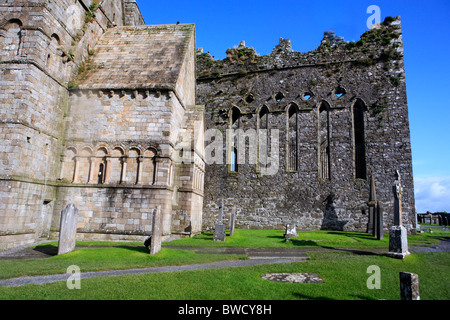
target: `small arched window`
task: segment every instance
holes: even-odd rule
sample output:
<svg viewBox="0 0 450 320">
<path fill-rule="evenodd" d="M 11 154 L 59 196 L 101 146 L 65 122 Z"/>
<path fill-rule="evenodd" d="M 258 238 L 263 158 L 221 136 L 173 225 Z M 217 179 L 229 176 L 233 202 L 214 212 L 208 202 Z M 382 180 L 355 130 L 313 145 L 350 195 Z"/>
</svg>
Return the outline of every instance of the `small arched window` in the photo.
<svg viewBox="0 0 450 320">
<path fill-rule="evenodd" d="M 2 56 L 8 57 L 19 55 L 21 46 L 21 38 L 22 38 L 21 34 L 22 22 L 18 19 L 11 19 L 1 28 L 5 31 L 2 32 L 3 37 L 2 42 L 1 48 L 3 52 L 2 51 Z"/>
</svg>

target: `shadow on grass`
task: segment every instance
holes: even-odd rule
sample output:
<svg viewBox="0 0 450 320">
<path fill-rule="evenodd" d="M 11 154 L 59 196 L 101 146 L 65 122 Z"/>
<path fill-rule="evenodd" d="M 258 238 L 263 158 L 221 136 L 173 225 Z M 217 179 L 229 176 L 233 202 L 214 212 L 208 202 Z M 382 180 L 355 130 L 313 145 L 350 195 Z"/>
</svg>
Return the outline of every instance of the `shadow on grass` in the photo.
<svg viewBox="0 0 450 320">
<path fill-rule="evenodd" d="M 315 297 L 302 294 L 293 292 L 293 296 L 296 298 L 300 300 L 337 300 L 327 297 Z"/>
<path fill-rule="evenodd" d="M 58 251 L 58 246 L 55 246 L 51 244 L 46 244 L 48 245 L 42 245 L 34 247 L 32 250 L 49 256 L 53 256 L 57 255 Z"/>
</svg>

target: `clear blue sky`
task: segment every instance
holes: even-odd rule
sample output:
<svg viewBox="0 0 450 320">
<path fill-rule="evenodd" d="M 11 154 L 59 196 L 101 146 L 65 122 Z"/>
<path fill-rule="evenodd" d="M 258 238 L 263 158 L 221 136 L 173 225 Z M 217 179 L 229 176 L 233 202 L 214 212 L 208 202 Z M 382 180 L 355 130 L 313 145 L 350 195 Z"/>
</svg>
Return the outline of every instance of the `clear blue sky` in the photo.
<svg viewBox="0 0 450 320">
<path fill-rule="evenodd" d="M 367 1 L 363 0 L 319 1 L 283 0 L 273 1 L 261 0 L 195 1 L 179 0 L 163 1 L 137 0 L 145 20 L 146 24 L 195 23 L 197 46 L 203 48 L 217 59 L 224 59 L 226 49 L 238 45 L 240 41 L 245 40 L 247 46 L 254 47 L 260 55 L 270 54 L 280 37 L 290 39 L 294 50 L 303 52 L 314 50 L 320 44 L 324 31 L 333 30 L 347 41 L 357 41 L 362 33 L 367 30 L 366 22 L 370 15 L 365 12 L 370 5 L 377 5 L 381 10 L 381 21 L 387 16 L 401 16 L 405 54 L 406 77 L 411 135 L 417 212 L 432 211 L 450 211 L 450 144 L 448 140 L 450 136 L 450 78 L 450 0 L 413 0 Z"/>
</svg>

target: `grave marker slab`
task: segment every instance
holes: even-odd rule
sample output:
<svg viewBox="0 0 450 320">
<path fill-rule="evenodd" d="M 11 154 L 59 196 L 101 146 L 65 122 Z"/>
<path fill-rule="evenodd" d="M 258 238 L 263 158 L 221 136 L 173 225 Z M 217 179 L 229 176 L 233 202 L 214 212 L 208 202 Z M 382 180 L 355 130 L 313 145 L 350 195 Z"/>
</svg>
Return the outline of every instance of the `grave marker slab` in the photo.
<svg viewBox="0 0 450 320">
<path fill-rule="evenodd" d="M 162 218 L 161 207 L 157 207 L 153 212 L 153 218 L 152 235 L 150 241 L 150 255 L 155 255 L 160 252 L 161 248 L 162 232 Z"/>
<path fill-rule="evenodd" d="M 58 256 L 72 251 L 75 249 L 76 237 L 77 226 L 78 210 L 74 204 L 68 204 L 61 212 L 61 216 L 59 236 L 58 247 Z"/>
<path fill-rule="evenodd" d="M 219 206 L 218 222 L 217 223 L 215 226 L 215 232 L 214 230 L 213 240 L 216 241 L 226 241 L 225 226 L 222 221 L 223 217 L 223 199 L 221 199 Z"/>
<path fill-rule="evenodd" d="M 413 273 L 404 272 L 400 272 L 400 284 L 401 296 L 401 300 L 420 300 L 419 289 L 419 284 L 418 275 Z"/>
</svg>

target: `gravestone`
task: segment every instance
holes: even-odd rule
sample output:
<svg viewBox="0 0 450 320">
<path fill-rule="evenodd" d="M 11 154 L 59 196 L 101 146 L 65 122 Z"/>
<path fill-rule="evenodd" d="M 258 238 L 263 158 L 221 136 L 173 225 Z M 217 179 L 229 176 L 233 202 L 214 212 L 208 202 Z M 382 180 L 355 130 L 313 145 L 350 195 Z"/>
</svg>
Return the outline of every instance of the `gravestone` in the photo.
<svg viewBox="0 0 450 320">
<path fill-rule="evenodd" d="M 153 219 L 152 224 L 153 222 L 152 231 L 152 235 L 150 239 L 150 255 L 156 255 L 161 250 L 162 234 L 162 218 L 161 207 L 158 206 L 157 208 L 153 210 Z"/>
<path fill-rule="evenodd" d="M 286 241 L 289 241 L 291 237 L 292 238 L 298 237 L 298 235 L 296 231 L 296 227 L 293 223 L 292 225 L 288 224 L 286 226 L 286 233 L 284 235 Z"/>
<path fill-rule="evenodd" d="M 420 300 L 419 289 L 419 284 L 418 275 L 416 274 L 404 272 L 400 272 L 400 282 L 401 300 Z"/>
<path fill-rule="evenodd" d="M 214 230 L 213 240 L 216 241 L 226 241 L 225 226 L 222 221 L 223 217 L 223 200 L 222 198 L 219 204 L 219 208 L 218 221 L 215 226 L 215 232 Z"/>
<path fill-rule="evenodd" d="M 61 216 L 59 236 L 58 247 L 58 256 L 72 251 L 75 249 L 76 236 L 77 226 L 78 210 L 74 204 L 68 204 L 61 212 Z"/>
<path fill-rule="evenodd" d="M 375 182 L 374 179 L 373 169 L 371 169 L 370 191 L 369 196 L 369 200 L 368 204 L 369 208 L 369 212 L 368 221 L 367 232 L 370 233 L 375 236 L 376 234 L 376 224 L 375 219 L 376 221 L 375 202 L 377 201 L 376 196 Z"/>
<path fill-rule="evenodd" d="M 388 256 L 402 259 L 409 255 L 408 248 L 407 237 L 407 233 L 406 229 L 402 225 L 402 211 L 401 202 L 402 192 L 401 177 L 399 172 L 397 169 L 396 174 L 396 179 L 394 183 L 393 189 L 394 195 L 394 226 L 390 228 L 389 249 Z"/>
<path fill-rule="evenodd" d="M 233 207 L 230 218 L 230 236 L 233 236 L 235 227 L 235 218 L 236 220 L 235 213 L 235 207 Z"/>
</svg>

